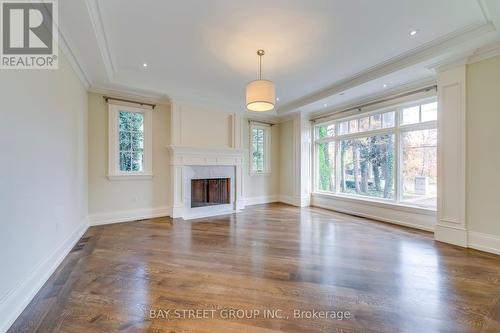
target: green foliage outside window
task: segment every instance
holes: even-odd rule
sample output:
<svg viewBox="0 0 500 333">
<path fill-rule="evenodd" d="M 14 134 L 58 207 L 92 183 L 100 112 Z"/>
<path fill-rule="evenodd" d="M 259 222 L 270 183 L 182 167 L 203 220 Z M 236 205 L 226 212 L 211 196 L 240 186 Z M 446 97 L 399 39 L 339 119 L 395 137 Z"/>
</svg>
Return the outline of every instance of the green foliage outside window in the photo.
<svg viewBox="0 0 500 333">
<path fill-rule="evenodd" d="M 138 172 L 143 170 L 144 151 L 144 116 L 142 113 L 130 112 L 119 112 L 119 137 L 120 171 L 131 171 Z"/>
</svg>

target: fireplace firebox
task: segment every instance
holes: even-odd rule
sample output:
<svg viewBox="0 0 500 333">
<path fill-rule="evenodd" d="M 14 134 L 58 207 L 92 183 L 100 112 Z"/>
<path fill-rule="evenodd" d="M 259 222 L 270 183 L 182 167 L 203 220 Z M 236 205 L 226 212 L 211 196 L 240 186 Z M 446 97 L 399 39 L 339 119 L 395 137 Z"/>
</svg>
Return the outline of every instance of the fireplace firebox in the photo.
<svg viewBox="0 0 500 333">
<path fill-rule="evenodd" d="M 212 178 L 208 179 L 191 179 L 191 208 L 219 205 L 228 204 L 230 203 L 230 178 Z"/>
</svg>

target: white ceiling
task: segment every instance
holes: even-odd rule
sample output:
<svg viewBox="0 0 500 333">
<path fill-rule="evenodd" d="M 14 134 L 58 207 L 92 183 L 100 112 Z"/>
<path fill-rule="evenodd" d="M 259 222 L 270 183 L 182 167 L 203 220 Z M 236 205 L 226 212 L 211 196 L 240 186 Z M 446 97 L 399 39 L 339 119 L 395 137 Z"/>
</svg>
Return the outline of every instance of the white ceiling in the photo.
<svg viewBox="0 0 500 333">
<path fill-rule="evenodd" d="M 258 76 L 258 58 L 255 53 L 260 47 L 267 51 L 263 61 L 263 76 L 276 82 L 279 114 L 298 110 L 312 112 L 342 104 L 400 85 L 431 78 L 433 73 L 427 68 L 433 63 L 476 48 L 500 37 L 492 22 L 490 5 L 497 0 L 311 0 L 276 0 L 272 1 L 200 0 L 169 1 L 149 0 L 89 0 L 69 1 L 60 1 L 60 26 L 63 36 L 93 88 L 125 91 L 146 95 L 166 95 L 172 100 L 236 111 L 244 111 L 244 92 L 246 83 Z M 420 32 L 413 38 L 408 34 L 413 28 Z M 500 8 L 493 3 L 494 11 Z"/>
</svg>

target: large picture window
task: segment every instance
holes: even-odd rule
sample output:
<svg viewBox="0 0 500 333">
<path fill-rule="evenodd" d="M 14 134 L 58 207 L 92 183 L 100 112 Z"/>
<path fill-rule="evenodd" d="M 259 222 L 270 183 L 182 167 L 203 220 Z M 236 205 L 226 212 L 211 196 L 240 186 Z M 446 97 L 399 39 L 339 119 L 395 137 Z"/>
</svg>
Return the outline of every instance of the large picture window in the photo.
<svg viewBox="0 0 500 333">
<path fill-rule="evenodd" d="M 386 201 L 398 204 L 432 209 L 436 209 L 437 185 L 437 102 L 433 99 L 406 104 L 388 109 L 337 120 L 315 126 L 315 191 L 320 192 Z"/>
</svg>

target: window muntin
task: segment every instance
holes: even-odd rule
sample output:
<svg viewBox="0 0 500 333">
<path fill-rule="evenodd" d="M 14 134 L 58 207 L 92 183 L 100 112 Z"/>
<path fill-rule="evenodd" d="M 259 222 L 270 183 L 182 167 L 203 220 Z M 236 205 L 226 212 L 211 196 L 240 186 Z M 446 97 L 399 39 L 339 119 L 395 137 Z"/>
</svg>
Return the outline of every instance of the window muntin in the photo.
<svg viewBox="0 0 500 333">
<path fill-rule="evenodd" d="M 252 174 L 261 174 L 270 172 L 270 126 L 251 125 L 250 128 L 250 170 Z"/>
<path fill-rule="evenodd" d="M 143 113 L 119 111 L 119 164 L 121 172 L 142 172 L 144 168 L 144 117 Z"/>
<path fill-rule="evenodd" d="M 431 139 L 437 137 L 437 103 L 434 98 L 406 104 L 381 111 L 375 111 L 359 116 L 330 121 L 329 126 L 335 125 L 333 131 L 337 134 L 331 137 L 317 135 L 315 145 L 315 191 L 369 198 L 429 209 L 436 209 L 437 168 L 436 163 L 436 142 Z M 413 163 L 425 164 L 419 175 L 415 168 L 405 166 Z M 325 158 L 324 149 L 328 149 L 328 158 Z M 405 146 L 403 139 L 410 143 Z M 315 130 L 319 128 L 325 124 L 319 124 Z M 333 156 L 333 162 L 328 159 Z"/>
</svg>

